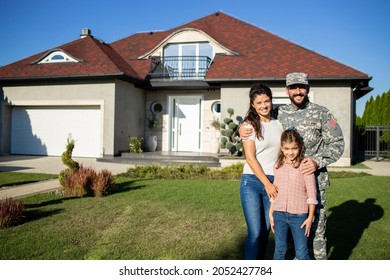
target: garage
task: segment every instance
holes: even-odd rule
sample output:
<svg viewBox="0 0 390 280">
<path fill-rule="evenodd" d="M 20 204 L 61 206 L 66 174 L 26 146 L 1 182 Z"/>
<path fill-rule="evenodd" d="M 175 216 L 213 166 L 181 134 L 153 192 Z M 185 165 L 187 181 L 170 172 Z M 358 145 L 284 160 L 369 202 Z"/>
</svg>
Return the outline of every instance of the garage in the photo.
<svg viewBox="0 0 390 280">
<path fill-rule="evenodd" d="M 12 108 L 11 129 L 11 154 L 36 155 L 59 156 L 64 152 L 69 134 L 75 141 L 75 147 L 73 151 L 73 156 L 78 157 L 99 157 L 101 144 L 101 111 L 99 106 L 17 106 Z"/>
</svg>

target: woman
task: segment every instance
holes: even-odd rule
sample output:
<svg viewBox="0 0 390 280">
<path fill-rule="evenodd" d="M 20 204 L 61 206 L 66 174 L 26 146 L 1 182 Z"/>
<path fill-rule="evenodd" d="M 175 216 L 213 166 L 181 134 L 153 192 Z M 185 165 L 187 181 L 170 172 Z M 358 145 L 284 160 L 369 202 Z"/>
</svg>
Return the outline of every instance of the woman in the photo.
<svg viewBox="0 0 390 280">
<path fill-rule="evenodd" d="M 244 121 L 247 125 L 253 127 L 253 132 L 251 136 L 243 142 L 246 158 L 240 185 L 240 194 L 241 202 L 247 226 L 248 233 L 245 248 L 245 259 L 264 259 L 270 230 L 269 212 L 270 198 L 275 198 L 277 194 L 277 189 L 273 184 L 274 175 L 273 170 L 278 154 L 280 147 L 280 137 L 283 131 L 281 124 L 270 116 L 272 108 L 272 93 L 269 87 L 263 84 L 257 84 L 252 85 L 249 93 L 250 105 Z"/>
</svg>

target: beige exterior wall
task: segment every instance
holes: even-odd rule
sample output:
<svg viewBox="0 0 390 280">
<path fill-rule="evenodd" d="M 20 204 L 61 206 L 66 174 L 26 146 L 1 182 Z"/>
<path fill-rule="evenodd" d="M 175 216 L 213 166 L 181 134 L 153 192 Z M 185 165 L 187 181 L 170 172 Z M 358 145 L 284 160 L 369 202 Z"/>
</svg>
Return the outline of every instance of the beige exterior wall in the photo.
<svg viewBox="0 0 390 280">
<path fill-rule="evenodd" d="M 115 150 L 115 122 L 114 118 L 115 114 L 115 93 L 115 84 L 112 82 L 93 83 L 66 84 L 23 86 L 3 87 L 4 99 L 6 102 L 3 119 L 9 123 L 4 126 L 2 131 L 3 137 L 2 153 L 9 153 L 10 147 L 9 138 L 10 140 L 10 122 L 11 106 L 83 106 L 96 105 L 100 106 L 102 115 L 100 143 L 101 143 L 101 155 L 114 155 L 118 149 Z"/>
<path fill-rule="evenodd" d="M 113 114 L 115 121 L 115 128 L 113 136 L 114 140 L 114 153 L 119 154 L 122 152 L 129 152 L 129 144 L 128 140 L 130 136 L 144 137 L 145 112 L 142 105 L 145 104 L 145 90 L 137 88 L 132 84 L 118 80 L 116 80 L 115 87 L 115 110 Z"/>
<path fill-rule="evenodd" d="M 351 155 L 353 128 L 353 122 L 352 118 L 353 114 L 353 95 L 351 89 L 348 87 L 342 87 L 312 87 L 309 96 L 311 101 L 321 105 L 327 107 L 334 116 L 337 121 L 342 129 L 345 142 L 345 149 L 342 157 L 335 163 L 331 165 L 335 166 L 347 166 L 351 165 Z"/>
</svg>

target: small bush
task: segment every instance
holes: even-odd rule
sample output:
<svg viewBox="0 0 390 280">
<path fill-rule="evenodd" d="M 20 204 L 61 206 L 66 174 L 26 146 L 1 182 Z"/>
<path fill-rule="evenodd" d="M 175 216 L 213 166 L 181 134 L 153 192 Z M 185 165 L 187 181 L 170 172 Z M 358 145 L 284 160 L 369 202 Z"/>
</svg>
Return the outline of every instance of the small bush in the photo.
<svg viewBox="0 0 390 280">
<path fill-rule="evenodd" d="M 90 168 L 86 168 L 81 165 L 77 171 L 70 171 L 63 181 L 63 192 L 65 195 L 81 197 L 86 196 L 93 196 L 92 183 L 93 179 L 96 175 L 95 171 Z"/>
<path fill-rule="evenodd" d="M 111 194 L 115 187 L 115 179 L 111 172 L 107 170 L 103 170 L 97 174 L 92 168 L 87 168 L 80 165 L 79 170 L 71 172 L 65 177 L 63 187 L 63 194 L 65 195 L 81 197 L 88 196 L 92 196 L 101 197 L 106 195 Z"/>
<path fill-rule="evenodd" d="M 9 198 L 4 199 L 0 200 L 0 228 L 5 228 L 9 227 L 13 224 L 17 224 L 21 221 L 22 215 L 23 209 L 24 211 L 24 206 L 22 202 Z"/>
<path fill-rule="evenodd" d="M 103 170 L 98 173 L 97 173 L 93 179 L 92 184 L 92 189 L 94 193 L 95 197 L 101 197 L 112 193 L 115 187 L 115 179 L 111 172 L 107 170 Z"/>
<path fill-rule="evenodd" d="M 141 147 L 143 142 L 143 137 L 136 137 L 133 136 L 129 137 L 129 145 L 130 153 L 142 153 L 143 151 Z"/>
<path fill-rule="evenodd" d="M 217 179 L 239 179 L 241 176 L 243 168 L 243 163 L 239 163 L 234 165 L 227 167 L 215 169 L 211 169 L 204 165 L 193 165 L 189 164 L 181 165 L 175 165 L 163 166 L 159 165 L 137 166 L 133 168 L 129 168 L 126 173 L 120 174 L 120 176 L 136 179 L 198 179 L 202 178 Z"/>
</svg>

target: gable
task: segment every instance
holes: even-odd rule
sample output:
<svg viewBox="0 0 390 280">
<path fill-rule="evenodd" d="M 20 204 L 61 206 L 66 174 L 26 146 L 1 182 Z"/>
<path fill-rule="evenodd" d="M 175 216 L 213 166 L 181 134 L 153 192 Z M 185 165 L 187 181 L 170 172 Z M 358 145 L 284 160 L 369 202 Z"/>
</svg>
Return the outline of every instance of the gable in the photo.
<svg viewBox="0 0 390 280">
<path fill-rule="evenodd" d="M 61 50 L 52 50 L 36 62 L 33 62 L 38 64 L 51 63 L 65 63 L 78 62 L 78 60 L 74 58 L 65 52 Z"/>
<path fill-rule="evenodd" d="M 238 54 L 228 49 L 222 45 L 213 38 L 204 32 L 200 30 L 192 28 L 185 28 L 173 32 L 153 49 L 147 53 L 139 57 L 139 59 L 146 59 L 153 56 L 163 56 L 163 49 L 166 45 L 170 44 L 185 43 L 190 43 L 207 42 L 211 44 L 214 49 L 214 53 L 224 55 L 236 55 Z"/>
</svg>

